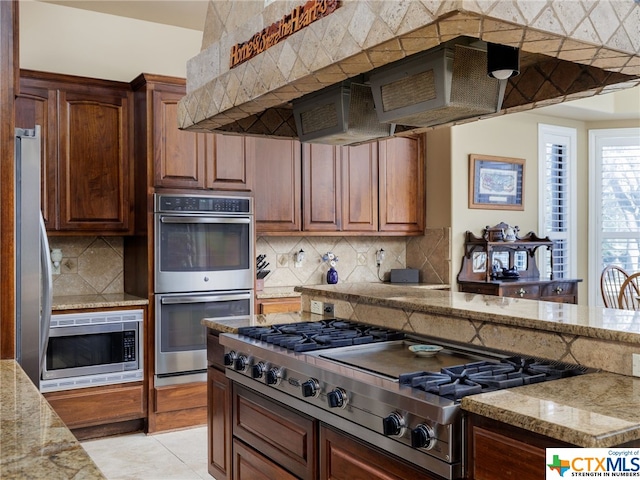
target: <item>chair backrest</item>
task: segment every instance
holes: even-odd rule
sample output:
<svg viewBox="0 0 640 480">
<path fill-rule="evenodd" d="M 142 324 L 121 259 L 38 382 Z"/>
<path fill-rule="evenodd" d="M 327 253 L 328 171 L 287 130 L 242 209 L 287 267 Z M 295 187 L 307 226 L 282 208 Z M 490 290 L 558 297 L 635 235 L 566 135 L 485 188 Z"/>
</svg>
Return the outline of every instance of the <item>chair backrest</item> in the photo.
<svg viewBox="0 0 640 480">
<path fill-rule="evenodd" d="M 640 310 L 640 271 L 629 276 L 623 283 L 620 290 L 618 298 L 618 304 L 620 309 L 633 310 Z"/>
<path fill-rule="evenodd" d="M 619 304 L 618 299 L 622 283 L 630 276 L 625 270 L 618 266 L 614 265 L 608 265 L 602 270 L 600 282 L 601 292 L 605 308 L 619 308 Z"/>
</svg>

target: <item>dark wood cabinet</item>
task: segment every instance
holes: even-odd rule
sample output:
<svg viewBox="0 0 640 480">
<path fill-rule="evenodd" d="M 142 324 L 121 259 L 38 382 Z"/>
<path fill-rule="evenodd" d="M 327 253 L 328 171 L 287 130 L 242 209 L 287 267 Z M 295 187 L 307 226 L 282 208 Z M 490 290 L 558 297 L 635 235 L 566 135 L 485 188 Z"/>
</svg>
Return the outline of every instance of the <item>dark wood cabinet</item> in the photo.
<svg viewBox="0 0 640 480">
<path fill-rule="evenodd" d="M 127 235 L 133 232 L 133 144 L 132 140 L 133 114 L 132 93 L 127 83 L 114 82 L 38 72 L 21 71 L 21 91 L 16 101 L 16 125 L 25 128 L 32 128 L 36 123 L 41 125 L 43 161 L 42 205 L 48 231 L 69 234 Z"/>
<path fill-rule="evenodd" d="M 300 183 L 297 154 L 287 150 L 273 156 L 279 148 L 277 142 L 288 141 L 271 139 L 250 140 L 254 146 L 251 151 L 260 152 L 260 156 L 252 153 L 255 164 L 255 177 L 260 179 L 255 188 L 256 212 L 256 229 L 258 234 L 287 234 L 300 231 L 304 235 L 354 235 L 373 232 L 384 235 L 418 235 L 424 233 L 425 209 L 424 148 L 423 136 L 418 137 L 396 138 L 354 146 L 341 147 L 319 144 L 302 144 L 302 181 Z"/>
<path fill-rule="evenodd" d="M 412 233 L 424 234 L 425 218 L 425 184 L 424 161 L 424 145 L 423 136 L 416 137 L 396 137 L 379 141 L 379 183 L 380 187 L 379 198 L 379 232 Z"/>
<path fill-rule="evenodd" d="M 256 230 L 258 234 L 265 233 L 281 233 L 298 232 L 302 231 L 301 204 L 301 145 L 297 140 L 281 139 L 275 139 L 263 137 L 247 137 L 247 152 L 253 163 L 255 171 L 254 201 Z"/>
<path fill-rule="evenodd" d="M 320 480 L 359 478 L 371 480 L 401 480 L 410 479 L 439 480 L 439 477 L 434 476 L 384 452 L 376 449 L 330 427 L 322 425 L 320 429 Z M 496 476 L 494 480 L 502 477 Z"/>
<path fill-rule="evenodd" d="M 245 138 L 241 136 L 189 132 L 178 129 L 178 103 L 186 93 L 186 79 L 158 75 L 142 74 L 132 82 L 136 100 L 136 137 L 139 143 L 136 153 L 136 159 L 145 158 L 148 166 L 152 168 L 153 186 L 160 188 L 193 189 L 199 190 L 208 189 L 242 191 L 251 191 L 253 183 L 252 171 L 245 150 Z"/>
<path fill-rule="evenodd" d="M 341 153 L 342 181 L 342 230 L 346 232 L 378 232 L 378 145 L 377 141 L 357 146 L 342 147 Z"/>
<path fill-rule="evenodd" d="M 482 236 L 478 237 L 468 230 L 465 234 L 465 250 L 460 271 L 457 278 L 459 291 L 463 292 L 577 304 L 578 300 L 578 284 L 581 279 L 541 279 L 536 260 L 536 251 L 541 248 L 552 250 L 554 244 L 548 237 L 542 238 L 531 232 L 520 238 L 517 234 L 517 227 L 509 240 L 505 240 L 505 231 L 514 229 L 505 223 L 501 223 L 492 227 L 488 227 L 483 230 Z"/>
<path fill-rule="evenodd" d="M 342 226 L 341 189 L 341 160 L 339 147 L 328 145 L 303 143 L 302 148 L 303 198 L 303 230 L 308 231 L 340 231 Z"/>
<path fill-rule="evenodd" d="M 575 447 L 569 444 L 495 421 L 478 415 L 470 415 L 468 425 L 468 471 L 467 476 L 468 480 L 493 480 L 497 479 L 538 480 L 544 478 L 546 469 L 545 448 L 562 447 Z M 506 457 L 510 460 L 505 462 Z"/>
<path fill-rule="evenodd" d="M 208 473 L 218 480 L 226 480 L 230 479 L 232 452 L 231 444 L 232 440 L 231 408 L 232 394 L 231 381 L 226 378 L 224 371 L 210 366 L 208 370 L 208 388 L 207 392 L 208 404 Z"/>
<path fill-rule="evenodd" d="M 233 480 L 297 480 L 298 478 L 255 450 L 240 441 L 233 439 L 233 454 L 234 458 L 233 463 Z M 220 480 L 217 476 L 215 480 Z"/>
<path fill-rule="evenodd" d="M 255 450 L 297 477 L 310 480 L 317 478 L 317 434 L 318 422 L 312 418 L 297 412 L 281 404 L 237 384 L 233 384 L 233 437 L 249 445 Z"/>
</svg>

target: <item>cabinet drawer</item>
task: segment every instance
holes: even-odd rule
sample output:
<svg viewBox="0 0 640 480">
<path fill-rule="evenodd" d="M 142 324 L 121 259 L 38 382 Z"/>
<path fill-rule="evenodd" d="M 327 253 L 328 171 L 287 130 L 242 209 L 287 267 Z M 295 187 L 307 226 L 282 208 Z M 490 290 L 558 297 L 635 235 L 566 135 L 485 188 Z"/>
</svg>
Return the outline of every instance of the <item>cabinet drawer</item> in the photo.
<svg viewBox="0 0 640 480">
<path fill-rule="evenodd" d="M 526 285 L 501 286 L 501 296 L 518 298 L 539 299 L 540 295 L 540 285 L 524 284 Z"/>
<path fill-rule="evenodd" d="M 64 391 L 47 393 L 44 396 L 56 412 L 69 428 L 79 428 L 135 419 L 142 418 L 146 415 L 145 398 L 142 384 L 135 383 Z"/>
<path fill-rule="evenodd" d="M 305 479 L 317 478 L 317 423 L 314 419 L 298 413 L 265 397 L 240 386 L 234 384 L 233 402 L 233 435 L 247 443 L 273 461 L 299 477 Z"/>
<path fill-rule="evenodd" d="M 206 406 L 207 402 L 207 382 L 192 383 L 172 386 L 155 387 L 155 401 L 156 405 L 155 412 L 166 412 Z"/>
<path fill-rule="evenodd" d="M 270 480 L 274 479 L 285 480 L 296 480 L 296 477 L 246 445 L 239 441 L 234 439 L 233 444 L 234 468 L 234 480 Z"/>
<path fill-rule="evenodd" d="M 542 287 L 541 296 L 543 297 L 566 296 L 571 296 L 575 295 L 577 288 L 576 282 L 553 282 Z"/>
</svg>

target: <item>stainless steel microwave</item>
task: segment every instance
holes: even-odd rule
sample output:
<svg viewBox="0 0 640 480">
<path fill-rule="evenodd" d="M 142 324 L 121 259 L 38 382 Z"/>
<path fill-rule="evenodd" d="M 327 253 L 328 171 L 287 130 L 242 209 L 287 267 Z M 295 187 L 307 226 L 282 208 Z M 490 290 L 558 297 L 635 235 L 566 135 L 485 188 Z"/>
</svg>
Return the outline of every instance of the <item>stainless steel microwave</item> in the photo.
<svg viewBox="0 0 640 480">
<path fill-rule="evenodd" d="M 52 315 L 49 339 L 47 345 L 40 387 L 41 392 L 62 390 L 143 380 L 143 310 L 127 310 L 81 313 Z"/>
</svg>

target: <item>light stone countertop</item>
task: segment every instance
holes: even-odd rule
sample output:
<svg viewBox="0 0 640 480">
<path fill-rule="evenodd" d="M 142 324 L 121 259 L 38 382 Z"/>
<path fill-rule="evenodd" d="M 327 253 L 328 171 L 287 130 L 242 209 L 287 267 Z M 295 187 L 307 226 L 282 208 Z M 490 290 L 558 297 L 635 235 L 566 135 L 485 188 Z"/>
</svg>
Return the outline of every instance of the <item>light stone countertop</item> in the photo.
<svg viewBox="0 0 640 480">
<path fill-rule="evenodd" d="M 256 290 L 255 295 L 257 299 L 281 298 L 294 297 L 299 297 L 302 295 L 298 292 L 294 291 L 295 287 L 291 286 L 285 286 L 281 287 L 266 287 L 262 290 Z"/>
<path fill-rule="evenodd" d="M 473 320 L 559 333 L 623 342 L 640 344 L 640 311 L 633 311 L 550 302 L 430 289 L 411 286 L 368 283 L 345 284 L 332 285 L 299 286 L 295 289 L 303 295 L 318 296 L 332 299 L 363 303 L 370 305 L 452 316 Z"/>
<path fill-rule="evenodd" d="M 97 308 L 112 308 L 148 305 L 148 299 L 124 293 L 119 293 L 115 294 L 76 295 L 62 296 L 53 296 L 52 309 L 54 311 L 71 310 Z"/>
<path fill-rule="evenodd" d="M 581 447 L 604 448 L 640 440 L 640 378 L 620 375 L 604 372 L 598 372 L 562 379 L 464 397 L 460 403 L 463 409 L 489 418 Z"/>
<path fill-rule="evenodd" d="M 319 321 L 326 317 L 319 315 L 307 312 L 285 312 L 281 313 L 263 314 L 254 315 L 252 319 L 226 319 L 222 320 L 213 318 L 204 318 L 201 323 L 206 327 L 224 333 L 237 333 L 238 328 L 253 326 L 268 326 L 278 324 L 283 324 L 312 321 Z"/>
<path fill-rule="evenodd" d="M 0 360 L 0 476 L 1 480 L 50 479 L 98 480 L 106 478 L 70 431 L 33 384 L 15 360 Z"/>
</svg>

